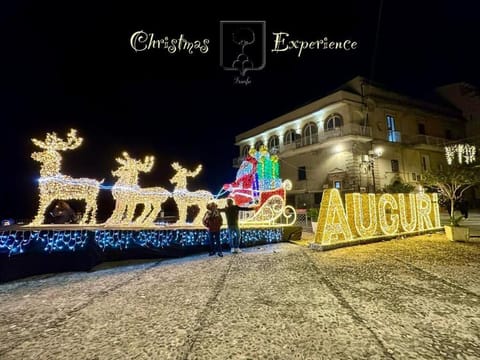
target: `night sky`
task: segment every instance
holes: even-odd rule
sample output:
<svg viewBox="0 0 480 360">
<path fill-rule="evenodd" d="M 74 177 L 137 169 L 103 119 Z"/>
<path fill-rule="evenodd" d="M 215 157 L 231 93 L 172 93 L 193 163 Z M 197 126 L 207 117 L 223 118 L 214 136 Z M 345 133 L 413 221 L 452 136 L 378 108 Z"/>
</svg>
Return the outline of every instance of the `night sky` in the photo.
<svg viewBox="0 0 480 360">
<path fill-rule="evenodd" d="M 437 86 L 464 81 L 480 86 L 478 47 L 480 13 L 470 1 L 435 1 L 430 9 L 420 1 L 369 1 L 337 1 L 333 4 L 313 6 L 298 2 L 260 9 L 258 4 L 243 2 L 229 3 L 230 9 L 218 7 L 213 10 L 178 2 L 169 4 L 132 2 L 124 6 L 115 3 L 92 1 L 53 3 L 12 1 L 10 5 L 0 4 L 1 51 L 0 82 L 0 115 L 3 131 L 0 200 L 0 218 L 28 219 L 34 216 L 38 202 L 36 181 L 40 167 L 29 155 L 36 150 L 29 138 L 43 138 L 46 132 L 55 131 L 64 137 L 71 127 L 78 129 L 85 142 L 80 148 L 64 153 L 63 173 L 75 177 L 91 177 L 113 185 L 111 171 L 116 168 L 115 158 L 124 150 L 137 157 L 154 154 L 156 162 L 151 172 L 140 176 L 141 186 L 160 186 L 173 190 L 168 180 L 174 173 L 169 163 L 176 161 L 193 168 L 201 162 L 205 169 L 188 185 L 191 190 L 205 188 L 216 194 L 223 184 L 235 180 L 231 160 L 239 154 L 233 142 L 236 135 L 321 97 L 359 74 L 409 94 L 423 96 Z M 220 65 L 220 20 L 266 20 L 266 65 L 263 70 L 247 72 L 252 82 L 248 85 L 234 84 L 235 72 L 224 70 Z M 141 29 L 158 37 L 178 38 L 181 34 L 189 41 L 209 39 L 208 53 L 169 53 L 164 48 L 135 52 L 130 45 L 130 36 Z M 275 32 L 286 32 L 295 40 L 318 40 L 326 36 L 333 41 L 349 39 L 359 42 L 358 50 L 340 51 L 305 50 L 299 58 L 296 51 L 272 53 Z M 104 221 L 114 207 L 111 195 L 104 190 L 99 201 L 99 220 Z"/>
</svg>

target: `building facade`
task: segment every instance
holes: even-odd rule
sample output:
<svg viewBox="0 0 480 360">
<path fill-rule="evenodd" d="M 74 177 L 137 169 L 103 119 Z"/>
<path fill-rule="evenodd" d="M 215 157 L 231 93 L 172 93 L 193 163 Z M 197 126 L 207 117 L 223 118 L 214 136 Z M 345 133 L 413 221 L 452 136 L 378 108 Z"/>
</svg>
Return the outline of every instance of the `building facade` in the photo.
<svg viewBox="0 0 480 360">
<path fill-rule="evenodd" d="M 325 97 L 265 123 L 236 136 L 236 143 L 241 155 L 233 161 L 238 166 L 252 147 L 258 149 L 263 145 L 280 157 L 281 178 L 292 180 L 293 188 L 289 193 L 287 203 L 299 209 L 319 206 L 324 189 L 335 187 L 344 192 L 381 192 L 388 185 L 398 182 L 407 183 L 418 186 L 423 173 L 428 170 L 446 166 L 444 150 L 444 145 L 466 137 L 466 121 L 461 111 L 452 106 L 417 99 L 389 90 L 362 77 L 356 77 Z"/>
</svg>

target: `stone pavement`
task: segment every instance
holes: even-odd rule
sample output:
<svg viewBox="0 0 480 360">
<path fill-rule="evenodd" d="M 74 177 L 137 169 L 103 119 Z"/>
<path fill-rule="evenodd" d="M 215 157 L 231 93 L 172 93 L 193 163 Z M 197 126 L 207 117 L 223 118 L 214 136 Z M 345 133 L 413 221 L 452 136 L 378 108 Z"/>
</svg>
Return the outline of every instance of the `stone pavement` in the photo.
<svg viewBox="0 0 480 360">
<path fill-rule="evenodd" d="M 0 285 L 0 359 L 9 359 L 333 359 L 480 359 L 480 243 L 449 243 L 441 233 L 320 252 L 296 244 L 286 243 L 250 248 L 237 255 L 226 254 L 224 258 L 212 257 L 202 254 L 180 259 L 134 262 L 117 266 L 100 267 L 91 272 L 56 274 L 20 280 Z"/>
</svg>

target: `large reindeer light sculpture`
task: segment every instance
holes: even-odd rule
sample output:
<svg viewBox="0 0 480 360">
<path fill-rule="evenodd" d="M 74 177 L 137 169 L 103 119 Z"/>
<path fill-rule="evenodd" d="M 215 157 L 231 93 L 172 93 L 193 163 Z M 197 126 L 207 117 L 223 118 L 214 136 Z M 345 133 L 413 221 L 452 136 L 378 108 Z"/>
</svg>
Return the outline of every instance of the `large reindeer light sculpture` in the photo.
<svg viewBox="0 0 480 360">
<path fill-rule="evenodd" d="M 35 160 L 41 163 L 39 186 L 40 196 L 38 212 L 34 219 L 30 225 L 43 225 L 45 212 L 50 204 L 55 200 L 84 200 L 86 204 L 85 211 L 80 222 L 81 224 L 90 223 L 96 223 L 97 202 L 97 198 L 100 188 L 100 182 L 93 179 L 83 178 L 75 179 L 60 173 L 62 157 L 59 151 L 65 151 L 75 149 L 81 145 L 83 140 L 81 137 L 77 137 L 75 129 L 71 129 L 65 141 L 58 137 L 55 132 L 47 133 L 45 140 L 43 141 L 32 138 L 32 142 L 43 151 L 32 153 L 31 157 Z"/>
<path fill-rule="evenodd" d="M 146 156 L 143 162 L 142 161 L 131 158 L 127 152 L 123 152 L 121 157 L 115 159 L 121 166 L 111 174 L 119 178 L 112 188 L 112 194 L 116 202 L 112 216 L 107 220 L 106 225 L 121 225 L 138 226 L 153 225 L 157 215 L 161 210 L 161 204 L 167 200 L 172 194 L 162 187 L 142 188 L 138 185 L 138 176 L 139 172 L 150 172 L 154 163 L 154 156 Z M 132 222 L 137 205 L 144 205 L 144 211 Z"/>
<path fill-rule="evenodd" d="M 179 212 L 179 217 L 177 224 L 186 224 L 187 210 L 188 206 L 195 205 L 199 206 L 200 210 L 200 213 L 204 211 L 208 202 L 214 199 L 213 195 L 209 191 L 201 190 L 191 192 L 187 190 L 187 177 L 196 177 L 202 169 L 202 165 L 198 166 L 195 171 L 189 171 L 181 166 L 178 162 L 170 164 L 176 170 L 176 174 L 169 180 L 172 184 L 176 185 L 172 195 L 177 205 Z M 201 225 L 202 217 L 197 215 L 192 223 L 195 225 Z"/>
</svg>

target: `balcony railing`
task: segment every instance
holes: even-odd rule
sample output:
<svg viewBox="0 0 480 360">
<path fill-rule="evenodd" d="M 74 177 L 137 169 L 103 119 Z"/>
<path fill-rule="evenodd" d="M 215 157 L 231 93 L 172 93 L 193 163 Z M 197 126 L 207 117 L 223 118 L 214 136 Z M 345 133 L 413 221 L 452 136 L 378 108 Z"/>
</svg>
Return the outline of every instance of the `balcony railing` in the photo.
<svg viewBox="0 0 480 360">
<path fill-rule="evenodd" d="M 401 133 L 398 131 L 396 131 L 388 130 L 387 141 L 392 142 L 396 142 L 400 143 L 401 141 Z"/>
<path fill-rule="evenodd" d="M 318 143 L 322 143 L 331 138 L 347 136 L 351 135 L 371 137 L 372 132 L 370 127 L 366 127 L 356 124 L 346 124 L 346 125 L 339 127 L 323 131 L 323 132 L 307 137 L 296 139 L 296 148 L 303 147 Z M 280 148 L 281 152 L 286 149 Z"/>
<path fill-rule="evenodd" d="M 415 135 L 411 136 L 404 136 L 404 143 L 412 145 L 418 145 L 423 144 L 441 147 L 445 146 L 450 140 L 444 138 L 436 137 L 425 135 Z"/>
<path fill-rule="evenodd" d="M 289 150 L 293 150 L 315 144 L 324 142 L 331 138 L 347 136 L 352 135 L 359 136 L 372 137 L 372 132 L 371 127 L 367 127 L 356 124 L 346 124 L 346 125 L 332 129 L 326 130 L 317 134 L 312 135 L 308 137 L 300 137 L 292 143 L 285 145 L 280 145 L 278 149 L 280 153 Z M 244 159 L 241 155 L 240 157 L 234 158 L 232 163 L 233 167 L 239 167 Z"/>
</svg>

